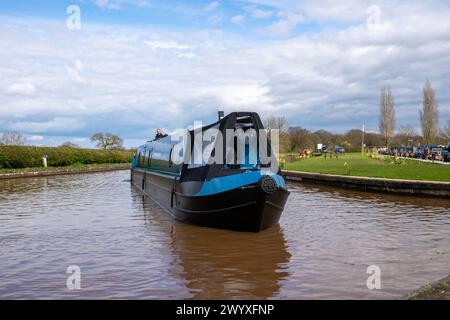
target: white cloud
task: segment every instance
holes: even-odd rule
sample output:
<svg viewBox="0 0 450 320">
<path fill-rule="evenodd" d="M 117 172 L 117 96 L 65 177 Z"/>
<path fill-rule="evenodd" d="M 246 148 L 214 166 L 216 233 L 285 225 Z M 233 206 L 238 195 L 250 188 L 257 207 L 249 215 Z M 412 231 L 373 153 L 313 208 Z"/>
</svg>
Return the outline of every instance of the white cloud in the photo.
<svg viewBox="0 0 450 320">
<path fill-rule="evenodd" d="M 6 90 L 7 92 L 17 94 L 29 95 L 35 92 L 36 88 L 35 87 L 32 83 L 28 82 L 24 82 L 20 83 L 14 83 L 8 86 Z"/>
<path fill-rule="evenodd" d="M 272 10 L 268 10 L 262 9 L 257 6 L 253 5 L 246 5 L 248 6 L 244 6 L 244 10 L 253 18 L 258 19 L 265 19 L 269 18 L 273 16 L 273 12 Z"/>
<path fill-rule="evenodd" d="M 120 9 L 120 4 L 118 1 L 102 0 L 95 0 L 95 4 L 99 7 L 103 9 L 113 10 L 117 10 Z"/>
<path fill-rule="evenodd" d="M 265 10 L 255 9 L 252 15 L 253 18 L 261 19 L 265 19 L 271 17 L 273 14 L 273 12 L 268 10 Z"/>
<path fill-rule="evenodd" d="M 32 141 L 40 141 L 44 140 L 44 137 L 40 135 L 33 135 L 29 137 L 28 136 L 27 140 Z"/>
<path fill-rule="evenodd" d="M 81 128 L 83 123 L 78 119 L 66 117 L 57 117 L 51 120 L 42 122 L 26 121 L 21 121 L 13 123 L 8 126 L 10 130 L 16 130 L 14 131 L 33 133 L 33 132 L 40 133 L 51 132 L 70 131 Z"/>
<path fill-rule="evenodd" d="M 149 7 L 151 3 L 150 1 L 146 0 L 94 0 L 95 5 L 96 5 L 100 8 L 106 10 L 118 10 L 122 9 L 124 5 L 140 7 Z"/>
<path fill-rule="evenodd" d="M 218 1 L 212 1 L 214 2 L 210 2 L 205 8 L 206 11 L 213 11 L 219 8 L 220 4 L 220 2 Z"/>
<path fill-rule="evenodd" d="M 80 60 L 76 60 L 75 63 L 75 68 L 79 71 L 81 71 L 82 70 L 84 66 L 82 62 Z"/>
<path fill-rule="evenodd" d="M 189 50 L 193 49 L 193 46 L 184 44 L 180 44 L 173 40 L 147 40 L 142 42 L 144 43 L 144 44 L 152 48 L 157 49 L 166 49 L 185 50 Z"/>
<path fill-rule="evenodd" d="M 73 65 L 73 67 L 71 66 L 67 66 L 66 69 L 69 78 L 76 83 L 81 84 L 89 84 L 89 82 L 81 76 L 81 73 L 84 68 L 83 64 L 80 60 L 76 60 Z"/>
<path fill-rule="evenodd" d="M 242 25 L 244 23 L 245 19 L 244 15 L 235 15 L 237 16 L 233 16 L 230 20 L 233 24 L 240 25 Z"/>
<path fill-rule="evenodd" d="M 78 83 L 83 83 L 84 81 L 77 70 L 73 68 L 69 67 L 66 68 L 69 78 Z"/>
<path fill-rule="evenodd" d="M 301 22 L 306 20 L 303 15 L 297 14 L 288 14 L 286 15 L 282 14 L 280 19 L 272 24 L 265 28 L 262 28 L 263 32 L 273 36 L 288 36 Z"/>
<path fill-rule="evenodd" d="M 195 53 L 191 52 L 186 52 L 188 53 L 178 53 L 177 56 L 181 58 L 188 58 L 190 59 L 195 57 L 196 56 Z"/>
<path fill-rule="evenodd" d="M 0 94 L 0 122 L 4 128 L 30 134 L 88 136 L 97 131 L 110 131 L 129 139 L 146 139 L 156 127 L 164 127 L 170 130 L 192 124 L 194 119 L 207 121 L 215 119 L 217 109 L 221 106 L 227 112 L 237 110 L 255 110 L 263 115 L 282 114 L 288 118 L 290 125 L 341 130 L 358 127 L 363 121 L 370 130 L 376 127 L 380 87 L 390 83 L 396 99 L 398 124 L 418 125 L 418 110 L 421 104 L 423 83 L 428 77 L 436 90 L 442 119 L 450 118 L 450 99 L 448 69 L 450 65 L 450 10 L 424 8 L 416 3 L 410 3 L 409 7 L 398 7 L 395 16 L 388 12 L 383 13 L 383 25 L 377 33 L 370 33 L 365 24 L 365 8 L 360 22 L 344 28 L 332 28 L 319 32 L 278 39 L 255 40 L 220 30 L 185 30 L 181 32 L 148 27 L 100 26 L 83 24 L 83 30 L 68 37 L 65 26 L 50 22 L 6 19 L 0 25 L 0 48 L 9 48 L 0 52 L 0 88 L 7 92 L 11 84 L 31 83 L 34 89 L 20 90 L 21 94 Z M 82 85 L 68 74 L 68 66 L 90 85 Z M 287 34 L 293 27 L 280 25 L 275 35 Z M 293 13 L 281 16 L 279 20 L 291 20 Z"/>
<path fill-rule="evenodd" d="M 27 136 L 27 144 L 35 146 L 60 146 L 66 142 L 72 142 L 83 148 L 94 148 L 94 143 L 91 142 L 89 138 L 63 135 L 36 135 L 34 136 Z M 130 146 L 129 140 L 125 138 L 125 145 Z M 132 145 L 137 146 L 142 143 L 142 139 L 139 144 L 134 144 Z"/>
<path fill-rule="evenodd" d="M 222 22 L 224 15 L 223 13 L 219 13 L 212 15 L 209 17 L 208 18 L 208 23 L 214 25 L 216 25 Z"/>
</svg>

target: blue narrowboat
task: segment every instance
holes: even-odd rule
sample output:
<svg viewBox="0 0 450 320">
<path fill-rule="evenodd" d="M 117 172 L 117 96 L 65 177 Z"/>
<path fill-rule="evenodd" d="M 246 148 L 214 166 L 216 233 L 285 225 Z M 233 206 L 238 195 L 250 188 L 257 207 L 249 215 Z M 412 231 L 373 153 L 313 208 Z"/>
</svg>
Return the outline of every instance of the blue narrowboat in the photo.
<svg viewBox="0 0 450 320">
<path fill-rule="evenodd" d="M 259 116 L 253 112 L 233 112 L 214 123 L 201 128 L 202 132 L 214 128 L 223 134 L 223 144 L 218 144 L 218 140 L 211 139 L 212 146 L 206 149 L 204 141 L 202 152 L 209 150 L 207 155 L 214 156 L 217 148 L 224 146 L 223 161 L 206 162 L 194 164 L 191 155 L 187 156 L 186 150 L 194 148 L 194 130 L 185 130 L 191 138 L 184 148 L 180 149 L 175 148 L 177 140 L 170 136 L 144 144 L 137 149 L 133 162 L 131 176 L 131 183 L 176 219 L 188 223 L 210 227 L 252 232 L 258 232 L 278 224 L 289 194 L 278 166 L 273 164 L 275 160 L 269 142 L 265 148 L 272 162 L 263 164 L 259 157 L 261 145 L 260 140 L 254 146 L 247 140 L 241 157 L 229 165 L 226 159 L 225 140 L 227 130 L 245 130 L 253 129 L 257 132 L 264 128 Z M 249 162 L 250 152 L 255 152 L 257 160 L 253 163 Z M 175 156 L 182 157 L 183 161 L 174 161 Z"/>
</svg>

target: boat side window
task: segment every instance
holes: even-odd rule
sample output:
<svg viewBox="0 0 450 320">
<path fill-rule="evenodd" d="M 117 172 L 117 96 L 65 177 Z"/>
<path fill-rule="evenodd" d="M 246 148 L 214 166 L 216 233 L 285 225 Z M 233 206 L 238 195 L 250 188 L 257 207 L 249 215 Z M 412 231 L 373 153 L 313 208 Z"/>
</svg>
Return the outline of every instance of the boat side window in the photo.
<svg viewBox="0 0 450 320">
<path fill-rule="evenodd" d="M 152 150 L 151 148 L 148 152 L 147 167 L 150 167 L 151 165 L 151 158 L 152 154 Z"/>
<path fill-rule="evenodd" d="M 140 152 L 140 158 L 139 156 L 140 161 L 139 159 L 140 167 L 143 167 L 144 161 L 143 162 L 144 156 L 144 152 Z"/>
<path fill-rule="evenodd" d="M 233 169 L 246 168 L 252 168 L 257 165 L 254 163 L 250 163 L 250 160 L 256 161 L 254 160 L 257 159 L 257 144 L 253 144 L 251 145 L 249 137 L 245 137 L 244 143 L 242 146 L 237 137 L 234 137 L 234 141 L 233 150 L 234 154 L 233 163 L 227 164 L 227 168 Z M 239 150 L 239 148 L 243 148 L 243 150 Z"/>
<path fill-rule="evenodd" d="M 209 162 L 211 157 L 215 157 L 215 147 L 217 136 L 219 132 L 219 124 L 218 124 L 210 128 L 205 131 L 204 135 L 208 135 L 212 138 L 209 140 L 204 140 L 202 143 L 202 155 L 201 157 L 202 163 L 194 163 L 194 160 L 196 160 L 195 151 L 193 145 L 194 141 L 191 142 L 191 147 L 192 153 L 190 156 L 188 167 L 189 169 L 192 168 L 203 167 Z"/>
<path fill-rule="evenodd" d="M 172 167 L 173 161 L 172 159 L 173 147 L 170 149 L 169 158 L 169 167 Z"/>
<path fill-rule="evenodd" d="M 141 153 L 139 149 L 137 152 L 136 161 L 137 159 L 137 167 L 140 167 L 140 159 Z"/>
<path fill-rule="evenodd" d="M 143 161 L 143 167 L 147 167 L 149 152 L 149 150 L 146 150 L 144 154 Z"/>
</svg>

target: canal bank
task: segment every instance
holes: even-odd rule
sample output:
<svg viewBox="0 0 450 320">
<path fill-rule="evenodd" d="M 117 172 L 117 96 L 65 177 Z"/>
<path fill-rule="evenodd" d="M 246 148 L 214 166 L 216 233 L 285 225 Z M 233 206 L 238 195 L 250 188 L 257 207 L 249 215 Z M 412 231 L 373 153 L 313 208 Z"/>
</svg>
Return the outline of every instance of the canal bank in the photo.
<svg viewBox="0 0 450 320">
<path fill-rule="evenodd" d="M 0 173 L 0 180 L 13 179 L 19 178 L 34 177 L 40 177 L 61 175 L 78 174 L 91 173 L 106 172 L 120 170 L 130 170 L 130 164 L 106 164 L 104 165 L 100 165 L 77 167 L 45 168 L 31 168 L 20 170 L 15 170 L 11 172 L 4 173 Z"/>
<path fill-rule="evenodd" d="M 407 180 L 403 179 L 394 179 L 350 176 L 316 173 L 287 170 L 283 170 L 283 175 L 286 180 L 296 182 L 307 182 L 326 185 L 353 189 L 371 192 L 378 192 L 408 195 L 430 196 L 437 197 L 450 197 L 450 182 L 438 181 Z"/>
<path fill-rule="evenodd" d="M 429 284 L 423 286 L 417 290 L 408 295 L 405 299 L 414 300 L 450 300 L 450 275 L 445 278 L 439 281 Z"/>
</svg>

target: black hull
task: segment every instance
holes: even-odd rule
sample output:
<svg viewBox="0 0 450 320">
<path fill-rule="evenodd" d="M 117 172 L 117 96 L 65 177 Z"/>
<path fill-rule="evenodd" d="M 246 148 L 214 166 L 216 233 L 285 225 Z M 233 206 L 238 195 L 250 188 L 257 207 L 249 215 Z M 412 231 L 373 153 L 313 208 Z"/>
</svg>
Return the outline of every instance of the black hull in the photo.
<svg viewBox="0 0 450 320">
<path fill-rule="evenodd" d="M 271 227 L 277 225 L 283 210 L 289 194 L 287 190 L 279 189 L 271 194 L 265 194 L 256 184 L 208 196 L 188 196 L 172 190 L 179 190 L 177 181 L 172 177 L 141 170 L 132 170 L 132 183 L 147 196 L 157 203 L 176 219 L 186 223 L 216 228 L 226 229 L 249 232 L 258 232 Z"/>
</svg>

